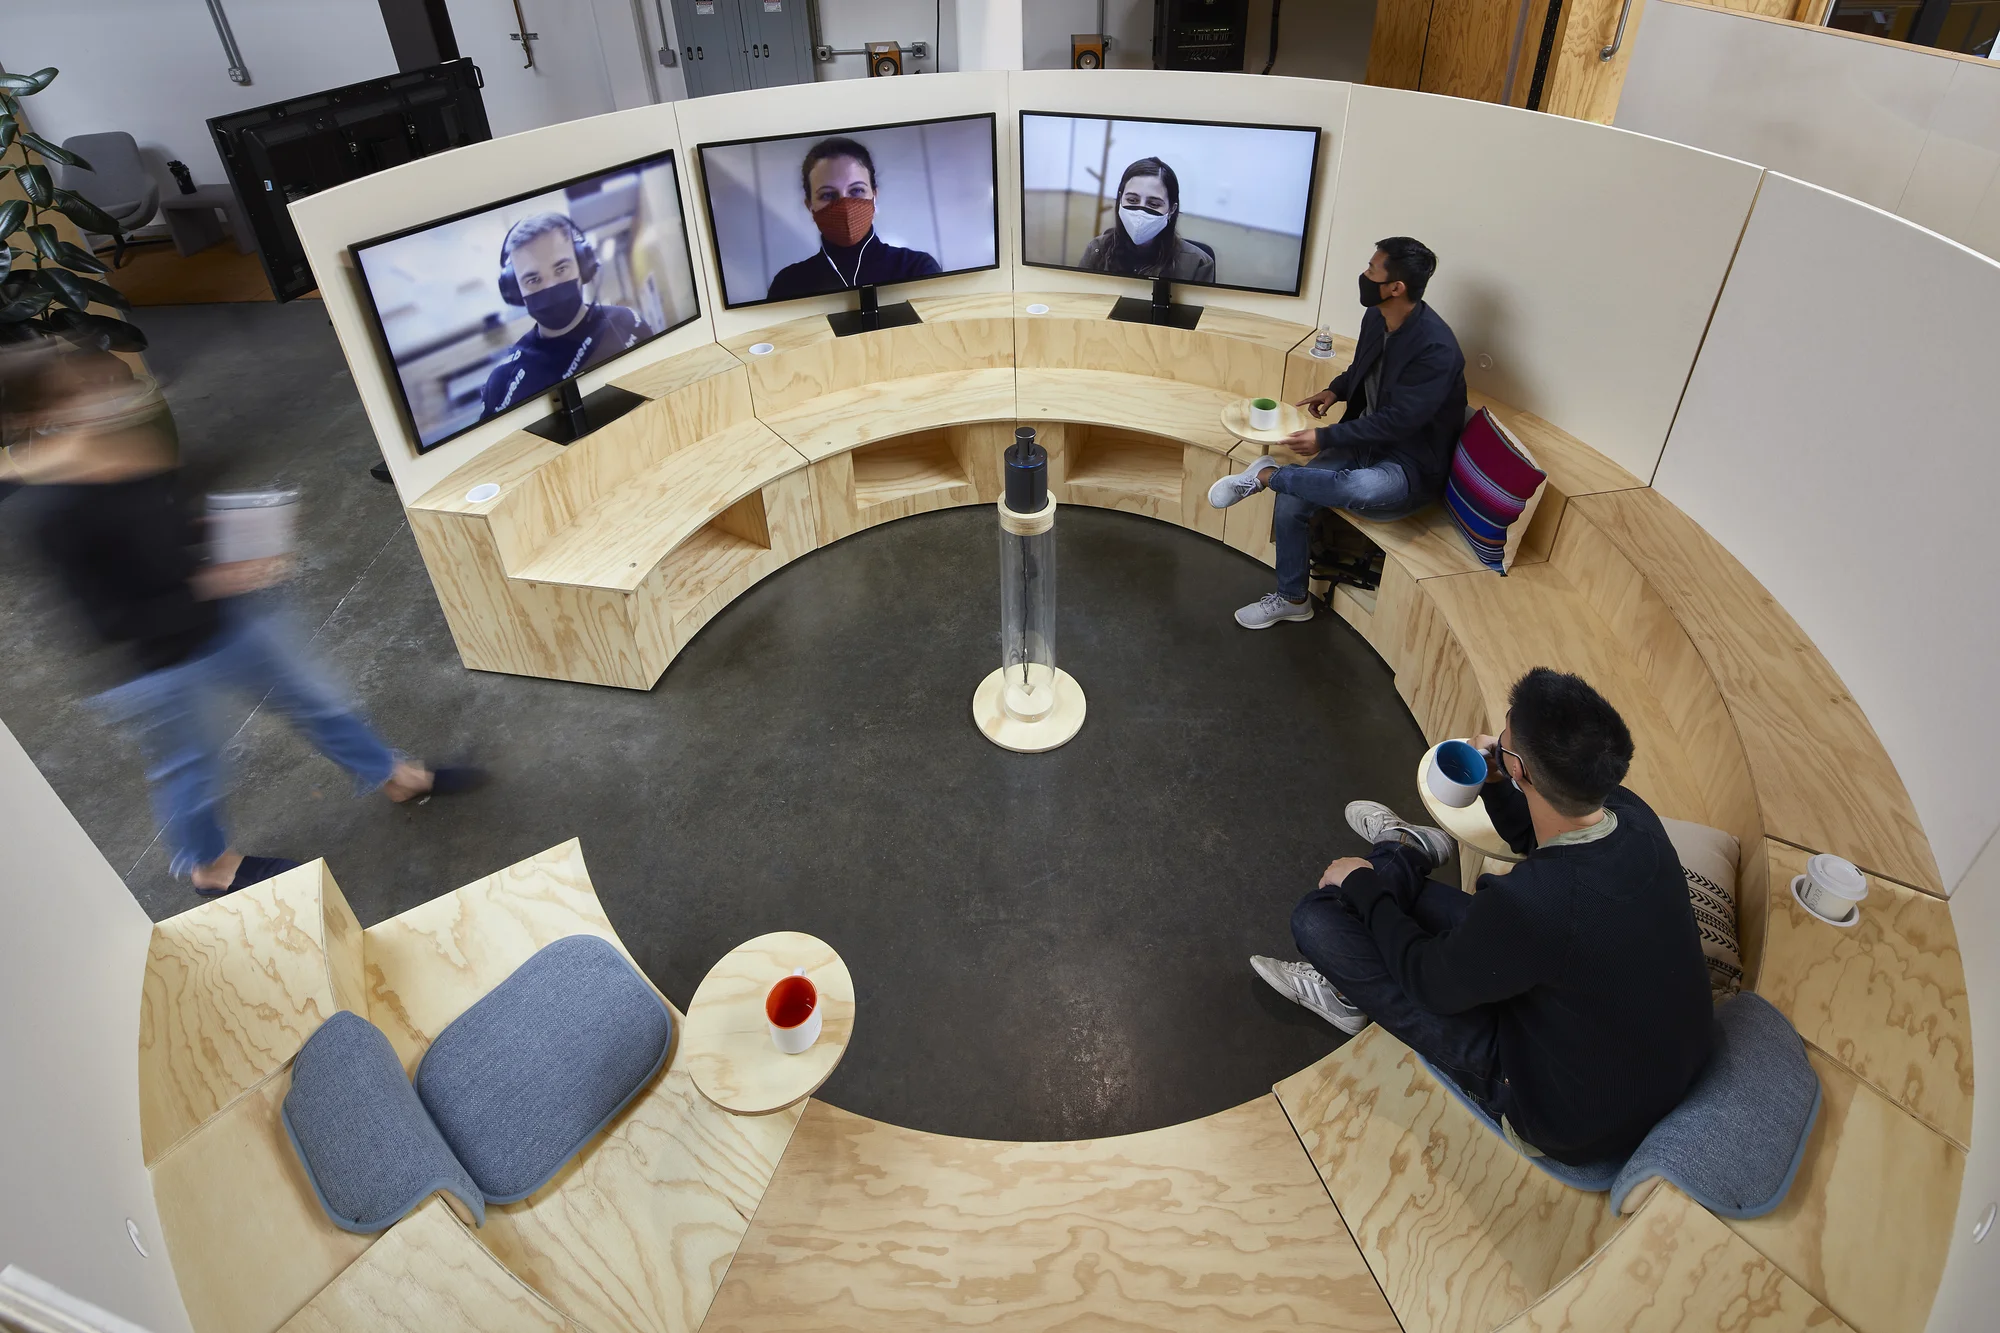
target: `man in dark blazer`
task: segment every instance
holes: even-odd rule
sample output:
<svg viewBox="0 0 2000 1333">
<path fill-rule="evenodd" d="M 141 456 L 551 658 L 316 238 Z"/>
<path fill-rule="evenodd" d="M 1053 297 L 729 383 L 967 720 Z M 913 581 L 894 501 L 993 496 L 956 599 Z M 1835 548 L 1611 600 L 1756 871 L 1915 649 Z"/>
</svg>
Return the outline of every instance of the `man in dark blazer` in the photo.
<svg viewBox="0 0 2000 1333">
<path fill-rule="evenodd" d="M 1366 517 L 1392 518 L 1416 511 L 1442 497 L 1467 405 L 1464 359 L 1452 330 L 1421 298 L 1437 264 L 1433 252 L 1409 236 L 1381 240 L 1359 282 L 1360 301 L 1365 308 L 1353 362 L 1327 388 L 1298 404 L 1318 419 L 1343 400 L 1348 406 L 1339 423 L 1294 432 L 1284 443 L 1307 463 L 1287 467 L 1267 455 L 1211 487 L 1209 503 L 1221 509 L 1264 489 L 1274 490 L 1277 590 L 1235 613 L 1239 625 L 1258 630 L 1285 620 L 1307 621 L 1314 615 L 1307 591 L 1310 523 L 1318 508 L 1344 509 Z"/>
</svg>

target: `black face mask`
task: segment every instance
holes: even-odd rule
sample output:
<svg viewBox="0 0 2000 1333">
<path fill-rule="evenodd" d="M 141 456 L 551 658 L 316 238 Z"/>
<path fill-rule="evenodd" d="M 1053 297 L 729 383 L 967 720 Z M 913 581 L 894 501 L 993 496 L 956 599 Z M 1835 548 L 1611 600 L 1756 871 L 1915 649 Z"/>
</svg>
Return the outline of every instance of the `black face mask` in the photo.
<svg viewBox="0 0 2000 1333">
<path fill-rule="evenodd" d="M 1365 271 L 1359 275 L 1359 301 L 1365 307 L 1373 307 L 1382 303 L 1384 299 L 1381 289 L 1382 285 L 1370 279 Z"/>
<path fill-rule="evenodd" d="M 539 325 L 546 329 L 563 329 L 577 316 L 583 305 L 580 281 L 573 279 L 552 285 L 537 291 L 524 294 L 523 302 L 526 309 Z"/>
</svg>

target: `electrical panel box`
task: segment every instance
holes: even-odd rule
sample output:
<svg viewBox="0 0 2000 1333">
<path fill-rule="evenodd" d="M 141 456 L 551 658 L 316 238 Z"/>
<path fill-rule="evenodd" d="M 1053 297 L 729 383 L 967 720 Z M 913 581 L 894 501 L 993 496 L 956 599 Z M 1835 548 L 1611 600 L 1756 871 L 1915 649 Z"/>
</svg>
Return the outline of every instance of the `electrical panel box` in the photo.
<svg viewBox="0 0 2000 1333">
<path fill-rule="evenodd" d="M 1248 22 L 1248 0 L 1155 0 L 1153 65 L 1157 68 L 1220 71 L 1242 71 L 1244 64 Z"/>
<path fill-rule="evenodd" d="M 672 0 L 680 55 L 690 97 L 814 81 L 809 0 Z"/>
</svg>

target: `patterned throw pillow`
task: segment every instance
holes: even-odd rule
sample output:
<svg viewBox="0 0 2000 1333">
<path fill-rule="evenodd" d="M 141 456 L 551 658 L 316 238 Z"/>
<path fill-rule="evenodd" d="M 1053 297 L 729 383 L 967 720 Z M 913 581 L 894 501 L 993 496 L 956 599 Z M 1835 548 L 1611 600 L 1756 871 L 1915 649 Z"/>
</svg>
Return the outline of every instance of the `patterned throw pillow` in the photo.
<svg viewBox="0 0 2000 1333">
<path fill-rule="evenodd" d="M 1708 967 L 1712 995 L 1718 997 L 1741 988 L 1743 972 L 1738 941 L 1736 886 L 1739 855 L 1739 841 L 1729 833 L 1703 825 L 1665 818 L 1661 821 L 1680 859 Z"/>
<path fill-rule="evenodd" d="M 1523 447 L 1484 406 L 1472 414 L 1463 431 L 1455 451 L 1445 499 L 1450 518 L 1482 564 L 1497 573 L 1506 573 L 1506 545 L 1510 527 L 1523 513 L 1547 476 Z"/>
</svg>

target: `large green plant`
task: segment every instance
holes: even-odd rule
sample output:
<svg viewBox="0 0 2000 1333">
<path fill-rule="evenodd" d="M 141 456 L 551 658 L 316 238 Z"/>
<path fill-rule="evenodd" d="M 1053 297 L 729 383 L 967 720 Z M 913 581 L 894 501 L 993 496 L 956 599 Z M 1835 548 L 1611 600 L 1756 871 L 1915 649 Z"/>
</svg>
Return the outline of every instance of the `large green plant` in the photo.
<svg viewBox="0 0 2000 1333">
<path fill-rule="evenodd" d="M 21 100 L 45 89 L 59 73 L 53 66 L 26 75 L 0 74 L 0 181 L 12 174 L 24 197 L 0 201 L 0 342 L 25 341 L 48 333 L 115 351 L 143 351 L 147 340 L 137 327 L 123 320 L 89 312 L 94 303 L 129 312 L 130 304 L 120 292 L 95 278 L 109 267 L 84 248 L 59 238 L 46 213 L 61 214 L 86 232 L 122 237 L 123 229 L 115 219 L 74 191 L 56 188 L 47 163 L 89 169 L 89 164 L 77 155 L 22 128 Z"/>
</svg>

